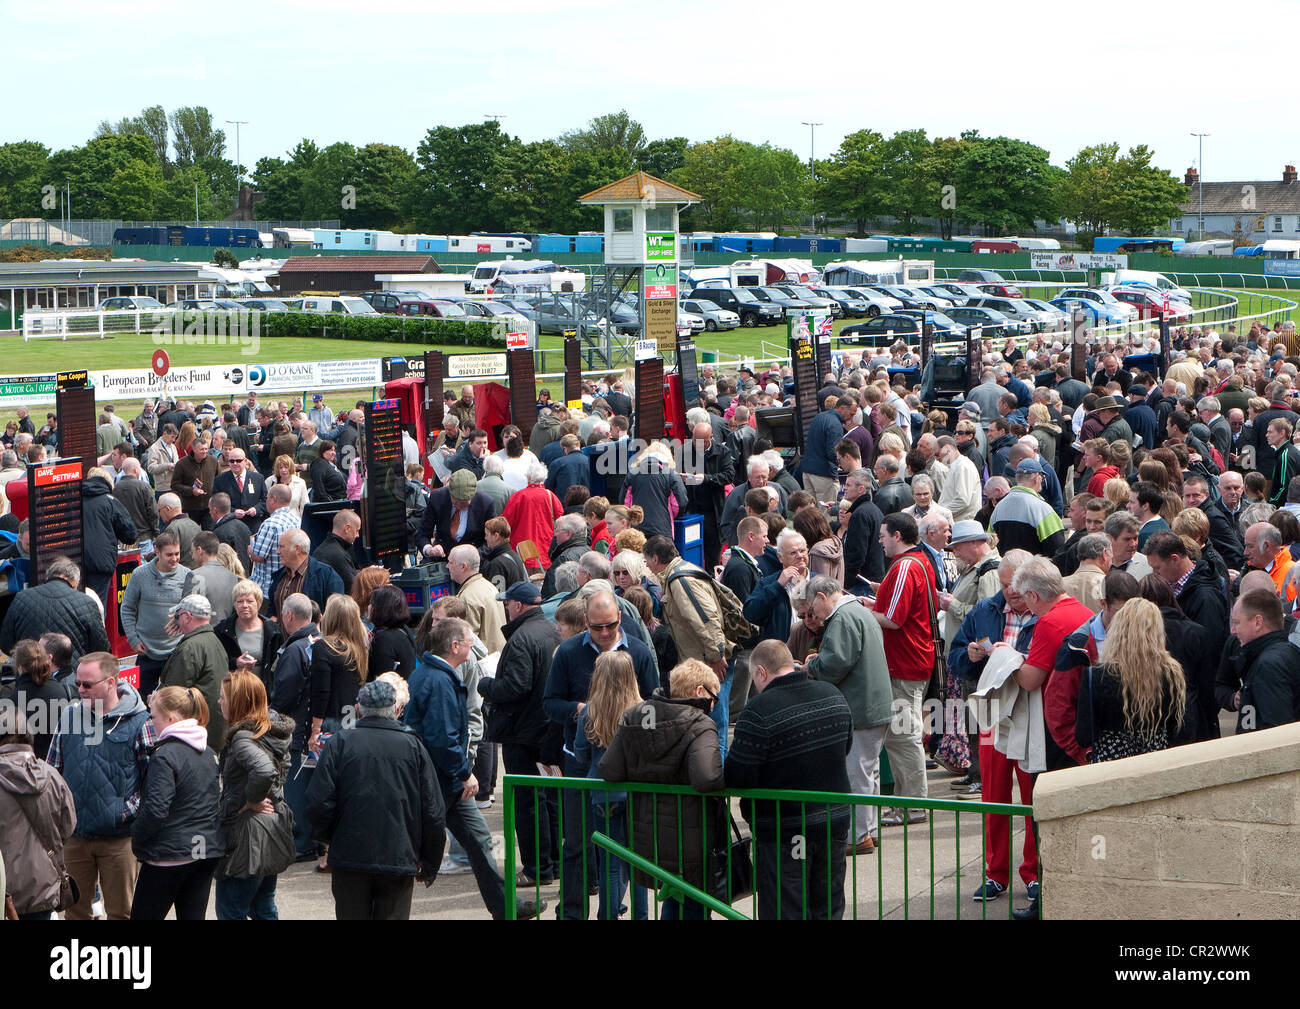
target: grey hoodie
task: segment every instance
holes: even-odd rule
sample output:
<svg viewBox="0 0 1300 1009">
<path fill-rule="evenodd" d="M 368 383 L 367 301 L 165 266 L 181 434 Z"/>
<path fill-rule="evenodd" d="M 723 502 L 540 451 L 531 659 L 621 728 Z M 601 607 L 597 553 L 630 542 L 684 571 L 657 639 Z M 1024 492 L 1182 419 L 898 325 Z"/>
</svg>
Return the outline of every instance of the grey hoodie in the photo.
<svg viewBox="0 0 1300 1009">
<path fill-rule="evenodd" d="M 76 819 L 72 794 L 62 777 L 46 762 L 36 757 L 29 745 L 16 743 L 0 746 L 0 848 L 5 854 L 9 891 L 19 913 L 49 911 L 57 905 L 60 888 L 60 878 L 47 852 L 51 848 L 58 854 L 75 827 Z"/>
<path fill-rule="evenodd" d="M 181 634 L 169 635 L 164 631 L 169 619 L 168 610 L 188 593 L 201 591 L 202 584 L 192 571 L 180 564 L 169 574 L 162 574 L 154 561 L 136 568 L 133 572 L 126 588 L 120 610 L 122 632 L 131 644 L 143 643 L 149 658 L 161 661 L 168 657 L 180 640 Z"/>
</svg>

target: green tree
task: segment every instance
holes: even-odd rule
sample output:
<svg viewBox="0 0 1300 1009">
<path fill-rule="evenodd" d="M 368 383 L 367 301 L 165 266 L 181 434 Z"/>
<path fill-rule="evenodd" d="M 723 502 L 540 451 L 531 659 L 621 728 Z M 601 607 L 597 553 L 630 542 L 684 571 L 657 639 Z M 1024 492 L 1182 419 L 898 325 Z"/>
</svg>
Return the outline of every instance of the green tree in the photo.
<svg viewBox="0 0 1300 1009">
<path fill-rule="evenodd" d="M 380 143 L 369 143 L 355 152 L 351 171 L 352 177 L 347 183 L 356 186 L 356 207 L 344 220 L 355 220 L 358 226 L 380 229 L 392 229 L 405 221 L 405 208 L 416 178 L 416 165 L 413 156 L 401 147 Z"/>
<path fill-rule="evenodd" d="M 1145 144 L 1131 148 L 1117 163 L 1117 185 L 1113 203 L 1115 224 L 1124 233 L 1131 235 L 1158 233 L 1168 227 L 1169 220 L 1180 215 L 1180 206 L 1186 197 L 1183 182 L 1167 171 L 1151 164 L 1153 153 Z"/>
<path fill-rule="evenodd" d="M 115 171 L 109 185 L 115 218 L 143 221 L 155 219 L 157 195 L 164 181 L 161 169 L 156 163 L 141 161 L 132 161 Z"/>
<path fill-rule="evenodd" d="M 882 144 L 883 164 L 882 168 L 885 178 L 884 208 L 886 213 L 899 219 L 906 231 L 912 230 L 912 217 L 925 214 L 931 187 L 926 168 L 926 157 L 931 146 L 923 128 L 897 132 Z"/>
<path fill-rule="evenodd" d="M 259 159 L 252 174 L 252 182 L 257 191 L 264 195 L 258 206 L 258 216 L 270 220 L 302 220 L 301 183 L 301 170 L 299 166 L 279 158 L 264 157 Z"/>
<path fill-rule="evenodd" d="M 355 185 L 357 152 L 352 143 L 338 142 L 323 148 L 303 170 L 301 184 L 302 214 L 304 219 L 318 220 L 338 218 L 344 227 L 356 227 L 360 217 L 357 209 L 343 207 L 343 186 Z M 360 193 L 358 193 L 358 208 L 360 205 Z"/>
<path fill-rule="evenodd" d="M 205 157 L 223 157 L 225 150 L 225 132 L 216 127 L 209 110 L 202 106 L 177 108 L 170 115 L 170 123 L 173 131 L 177 165 L 184 166 L 195 164 Z"/>
<path fill-rule="evenodd" d="M 71 185 L 73 214 L 77 217 L 130 219 L 119 212 L 114 184 L 115 178 L 128 186 L 127 200 L 136 201 L 131 189 L 139 175 L 129 172 L 119 177 L 117 173 L 134 163 L 157 168 L 155 152 L 149 140 L 140 134 L 114 135 L 96 137 L 82 147 L 57 151 L 46 162 L 42 183 L 61 187 L 66 180 Z M 55 217 L 58 212 L 46 209 L 43 216 Z"/>
<path fill-rule="evenodd" d="M 656 177 L 666 179 L 684 164 L 686 148 L 690 145 L 686 137 L 673 137 L 656 139 L 647 143 L 636 156 L 636 168 Z"/>
<path fill-rule="evenodd" d="M 414 222 L 418 230 L 436 233 L 462 233 L 469 230 L 498 230 L 500 206 L 496 193 L 512 144 L 517 143 L 501 131 L 497 121 L 452 127 L 440 126 L 430 129 L 418 145 L 416 157 L 417 171 L 412 197 Z"/>
<path fill-rule="evenodd" d="M 887 183 L 883 170 L 884 155 L 882 134 L 864 128 L 847 135 L 833 156 L 819 165 L 819 178 L 816 196 L 818 206 L 825 211 L 844 216 L 854 222 L 855 235 L 863 236 L 866 232 L 867 222 L 884 213 Z"/>
<path fill-rule="evenodd" d="M 0 144 L 0 219 L 8 219 L 16 217 L 42 217 L 46 211 L 41 207 L 42 194 L 41 190 L 50 153 L 47 147 L 35 141 L 21 141 L 12 143 Z"/>
<path fill-rule="evenodd" d="M 625 109 L 618 112 L 596 117 L 590 120 L 585 129 L 565 132 L 560 137 L 560 143 L 571 151 L 612 149 L 626 152 L 630 159 L 635 160 L 648 143 L 642 126 L 630 118 Z"/>
<path fill-rule="evenodd" d="M 810 211 L 810 183 L 807 167 L 793 150 L 777 148 L 765 143 L 760 146 L 744 144 L 741 152 L 743 156 L 740 177 L 744 194 L 741 206 L 755 230 L 779 230 L 806 219 Z"/>
<path fill-rule="evenodd" d="M 1062 215 L 1077 226 L 1081 233 L 1093 235 L 1103 234 L 1111 226 L 1115 210 L 1115 189 L 1118 179 L 1119 144 L 1113 142 L 1086 146 L 1066 163 L 1067 173 L 1062 182 L 1060 197 Z"/>
<path fill-rule="evenodd" d="M 939 223 L 941 238 L 951 239 L 960 206 L 956 192 L 957 166 L 971 145 L 979 141 L 978 131 L 964 131 L 959 137 L 935 138 L 922 160 L 922 166 L 925 178 L 925 198 L 918 212 L 934 217 Z"/>
<path fill-rule="evenodd" d="M 954 170 L 954 183 L 960 208 L 957 212 L 961 217 L 982 224 L 986 234 L 995 235 L 1011 230 L 1032 230 L 1037 219 L 1054 220 L 1058 214 L 1058 190 L 1065 173 L 1049 163 L 1047 151 L 1026 142 L 1006 137 L 994 137 L 973 142 L 961 157 Z"/>
<path fill-rule="evenodd" d="M 564 204 L 570 195 L 568 179 L 572 154 L 557 141 L 547 140 L 525 144 L 512 141 L 503 152 L 500 162 L 498 190 L 489 198 L 489 215 L 503 224 L 503 229 L 532 233 L 565 232 L 556 222 L 567 221 L 570 211 Z"/>
<path fill-rule="evenodd" d="M 687 147 L 682 167 L 675 172 L 670 180 L 700 195 L 702 200 L 689 214 L 695 228 L 722 231 L 738 230 L 743 222 L 744 188 L 744 148 L 750 146 L 728 135 Z"/>
</svg>

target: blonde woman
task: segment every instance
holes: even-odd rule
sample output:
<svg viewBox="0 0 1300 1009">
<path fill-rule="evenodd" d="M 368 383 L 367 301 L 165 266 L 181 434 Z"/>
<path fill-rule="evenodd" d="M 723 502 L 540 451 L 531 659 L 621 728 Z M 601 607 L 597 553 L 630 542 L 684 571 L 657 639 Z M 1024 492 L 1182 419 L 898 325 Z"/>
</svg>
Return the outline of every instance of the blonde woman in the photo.
<svg viewBox="0 0 1300 1009">
<path fill-rule="evenodd" d="M 247 574 L 233 548 L 227 543 L 220 543 L 217 555 L 217 562 L 241 579 L 245 579 Z"/>
<path fill-rule="evenodd" d="M 1126 509 L 1132 494 L 1132 490 L 1127 480 L 1122 477 L 1112 477 L 1105 482 L 1103 489 L 1103 496 L 1115 509 L 1122 510 Z"/>
<path fill-rule="evenodd" d="M 625 712 L 642 703 L 631 656 L 625 651 L 611 651 L 597 656 L 586 702 L 579 713 L 574 744 L 575 757 L 587 777 L 600 777 L 599 764 L 612 742 Z M 597 858 L 597 874 L 599 882 L 599 900 L 597 916 L 598 920 L 616 920 L 621 916 L 623 896 L 629 881 L 630 872 L 627 863 L 601 853 Z M 626 845 L 628 839 L 627 792 L 590 792 L 593 826 L 618 843 Z M 648 903 L 645 889 L 634 885 L 632 896 L 632 916 L 636 921 L 648 918 Z"/>
<path fill-rule="evenodd" d="M 1183 722 L 1187 702 L 1185 677 L 1181 664 L 1167 651 L 1164 624 L 1159 608 L 1153 602 L 1139 598 L 1125 602 L 1112 621 L 1102 645 L 1098 664 L 1089 668 L 1081 678 L 1076 723 L 1076 738 L 1081 746 L 1089 749 L 1089 763 L 1114 760 L 1167 748 L 1176 737 Z"/>
<path fill-rule="evenodd" d="M 619 505 L 611 505 L 603 515 L 607 535 L 611 542 L 606 555 L 612 560 L 617 551 L 616 544 L 617 537 L 623 532 L 637 525 L 643 520 L 644 516 L 641 508 L 633 506 Z"/>
<path fill-rule="evenodd" d="M 322 637 L 312 647 L 310 712 L 311 730 L 308 748 L 317 754 L 323 745 L 322 734 L 336 731 L 346 711 L 354 709 L 359 688 L 368 678 L 368 633 L 362 621 L 359 607 L 353 599 L 340 593 L 329 597 L 319 627 Z"/>
<path fill-rule="evenodd" d="M 645 534 L 634 528 L 626 528 L 615 536 L 612 548 L 613 555 L 626 551 L 642 553 L 646 540 Z"/>
<path fill-rule="evenodd" d="M 292 494 L 290 506 L 300 518 L 304 507 L 307 502 L 308 492 L 306 484 L 302 477 L 297 475 L 293 457 L 287 454 L 282 454 L 275 458 L 273 475 L 265 481 L 267 491 L 277 483 L 285 483 L 290 487 Z"/>
</svg>

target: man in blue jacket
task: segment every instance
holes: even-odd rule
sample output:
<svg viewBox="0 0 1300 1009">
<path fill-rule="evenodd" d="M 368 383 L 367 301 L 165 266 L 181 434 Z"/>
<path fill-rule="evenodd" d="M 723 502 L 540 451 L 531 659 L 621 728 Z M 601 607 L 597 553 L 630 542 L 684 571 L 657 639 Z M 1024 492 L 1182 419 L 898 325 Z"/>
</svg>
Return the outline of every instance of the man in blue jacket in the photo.
<svg viewBox="0 0 1300 1009">
<path fill-rule="evenodd" d="M 343 582 L 337 572 L 327 564 L 310 556 L 310 536 L 300 528 L 292 528 L 280 533 L 278 548 L 281 566 L 272 577 L 264 606 L 268 614 L 276 613 L 286 597 L 294 593 L 300 593 L 317 603 L 323 613 L 330 595 L 344 592 Z"/>
<path fill-rule="evenodd" d="M 845 427 L 857 413 L 858 405 L 856 395 L 846 391 L 838 400 L 834 408 L 819 413 L 812 421 L 807 432 L 801 466 L 804 487 L 821 502 L 832 502 L 838 498 L 838 463 L 834 446 L 844 437 Z"/>
<path fill-rule="evenodd" d="M 805 538 L 793 530 L 786 529 L 778 537 L 777 548 L 783 569 L 759 580 L 749 598 L 744 601 L 743 610 L 745 617 L 760 627 L 759 639 L 786 641 L 789 637 L 792 620 L 792 608 L 789 596 L 789 586 L 806 578 L 808 574 L 808 550 Z"/>
<path fill-rule="evenodd" d="M 572 486 L 580 484 L 586 486 L 591 482 L 589 458 L 581 451 L 582 446 L 577 435 L 567 433 L 558 441 L 563 453 L 549 464 L 548 475 L 545 485 L 563 503 L 568 489 Z"/>
<path fill-rule="evenodd" d="M 450 617 L 438 621 L 419 644 L 426 649 L 409 681 L 410 699 L 404 711 L 404 722 L 420 737 L 429 752 L 446 806 L 446 826 L 467 853 L 483 901 L 494 921 L 504 919 L 504 884 L 492 851 L 492 836 L 474 800 L 479 787 L 469 759 L 468 688 L 455 670 L 472 656 L 474 636 L 468 622 Z M 517 918 L 532 918 L 541 910 L 530 901 L 518 902 Z"/>
<path fill-rule="evenodd" d="M 587 769 L 577 762 L 574 750 L 577 717 L 587 698 L 596 658 L 602 652 L 624 650 L 631 656 L 642 698 L 649 698 L 659 684 L 652 652 L 644 643 L 622 630 L 617 599 L 610 591 L 598 591 L 586 601 L 586 632 L 563 641 L 555 650 L 542 699 L 543 708 L 550 720 L 562 725 L 564 734 L 564 773 L 566 777 L 585 777 Z M 581 830 L 583 805 L 588 801 L 585 793 L 570 789 L 563 793 L 563 823 L 568 826 L 564 829 L 561 874 L 561 895 L 557 918 L 586 920 L 588 908 L 583 869 L 586 865 L 586 880 L 593 880 L 596 867 L 593 848 Z"/>
</svg>

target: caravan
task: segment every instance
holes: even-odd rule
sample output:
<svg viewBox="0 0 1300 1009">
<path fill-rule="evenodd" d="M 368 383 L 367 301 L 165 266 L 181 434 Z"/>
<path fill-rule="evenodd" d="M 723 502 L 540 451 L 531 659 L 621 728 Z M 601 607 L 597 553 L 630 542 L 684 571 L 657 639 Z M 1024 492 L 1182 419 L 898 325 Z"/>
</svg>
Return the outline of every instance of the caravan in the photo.
<svg viewBox="0 0 1300 1009">
<path fill-rule="evenodd" d="M 478 263 L 467 288 L 472 293 L 502 293 L 527 291 L 579 292 L 586 289 L 586 274 L 565 269 L 550 261 L 540 260 L 517 260 L 509 259 L 498 261 L 486 261 Z"/>
</svg>

